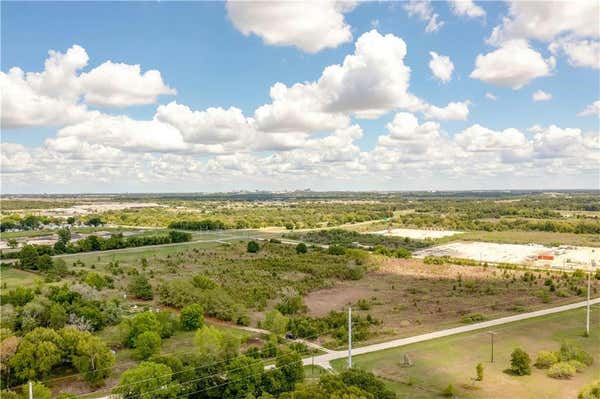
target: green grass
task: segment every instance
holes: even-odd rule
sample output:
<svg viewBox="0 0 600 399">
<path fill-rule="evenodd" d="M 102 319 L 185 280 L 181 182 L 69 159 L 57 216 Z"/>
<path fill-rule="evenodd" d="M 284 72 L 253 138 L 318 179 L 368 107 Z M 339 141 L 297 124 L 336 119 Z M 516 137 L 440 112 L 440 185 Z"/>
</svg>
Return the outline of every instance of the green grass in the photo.
<svg viewBox="0 0 600 399">
<path fill-rule="evenodd" d="M 447 241 L 464 240 L 481 241 L 501 243 L 522 244 L 535 243 L 545 245 L 565 245 L 588 246 L 600 247 L 600 239 L 599 235 L 589 234 L 559 233 L 552 232 L 522 231 L 497 231 L 493 232 L 481 231 L 475 231 L 453 236 Z"/>
<path fill-rule="evenodd" d="M 600 306 L 596 305 L 592 311 L 592 335 L 586 339 L 582 336 L 585 320 L 585 308 L 508 324 L 495 328 L 494 363 L 490 362 L 490 337 L 486 330 L 453 336 L 355 357 L 353 361 L 353 366 L 368 370 L 385 379 L 388 385 L 402 397 L 411 398 L 439 398 L 441 391 L 450 383 L 457 389 L 457 398 L 574 398 L 580 388 L 600 376 Z M 530 354 L 533 363 L 537 353 L 542 350 L 556 351 L 564 340 L 578 344 L 596 358 L 594 364 L 570 380 L 555 380 L 546 376 L 546 371 L 533 368 L 532 375 L 521 377 L 512 376 L 504 371 L 510 366 L 510 354 L 515 347 L 521 347 Z M 483 382 L 473 382 L 475 367 L 480 361 L 485 367 Z M 413 364 L 409 367 L 402 366 L 403 354 L 408 354 Z M 336 360 L 332 365 L 338 370 L 345 368 L 346 360 Z"/>
<path fill-rule="evenodd" d="M 31 287 L 35 285 L 35 280 L 39 278 L 39 280 L 43 278 L 34 273 L 8 267 L 4 266 L 5 267 L 0 267 L 0 283 L 2 286 L 6 285 L 6 289 L 13 289 L 19 286 L 24 287 Z"/>
</svg>

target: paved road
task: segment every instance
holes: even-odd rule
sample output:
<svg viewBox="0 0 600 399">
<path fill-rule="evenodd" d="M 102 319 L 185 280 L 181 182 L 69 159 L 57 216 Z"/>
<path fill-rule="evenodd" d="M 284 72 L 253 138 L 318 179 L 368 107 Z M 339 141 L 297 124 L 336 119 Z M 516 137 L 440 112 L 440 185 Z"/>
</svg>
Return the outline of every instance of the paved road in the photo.
<svg viewBox="0 0 600 399">
<path fill-rule="evenodd" d="M 382 350 L 390 349 L 443 337 L 477 330 L 496 326 L 517 321 L 524 320 L 537 317 L 585 307 L 588 302 L 585 301 L 537 311 L 505 317 L 488 321 L 447 329 L 419 335 L 356 348 L 353 348 L 352 352 L 353 356 L 365 354 Z M 326 354 L 303 359 L 304 365 L 317 365 L 327 369 L 331 369 L 331 361 L 347 357 L 347 351 L 333 351 Z M 591 299 L 591 305 L 600 304 L 600 298 Z"/>
</svg>

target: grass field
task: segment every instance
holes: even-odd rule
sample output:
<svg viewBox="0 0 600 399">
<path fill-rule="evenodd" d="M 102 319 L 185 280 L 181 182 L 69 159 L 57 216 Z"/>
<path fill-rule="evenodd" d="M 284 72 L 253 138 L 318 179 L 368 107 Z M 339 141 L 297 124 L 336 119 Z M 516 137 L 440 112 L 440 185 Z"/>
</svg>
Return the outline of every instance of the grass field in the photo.
<svg viewBox="0 0 600 399">
<path fill-rule="evenodd" d="M 488 330 L 463 334 L 355 357 L 353 361 L 354 367 L 370 370 L 387 381 L 388 385 L 403 398 L 425 399 L 441 397 L 441 391 L 451 383 L 456 390 L 456 397 L 473 399 L 486 398 L 546 398 L 550 399 L 575 398 L 580 388 L 600 376 L 600 305 L 592 307 L 592 332 L 589 338 L 583 338 L 585 322 L 585 308 L 508 324 L 494 328 L 494 363 L 490 363 L 491 345 Z M 575 343 L 594 356 L 594 364 L 569 380 L 558 380 L 548 377 L 545 370 L 533 368 L 530 376 L 517 377 L 505 372 L 510 366 L 510 354 L 515 347 L 521 347 L 531 356 L 533 363 L 538 352 L 542 350 L 557 351 L 563 341 Z M 485 368 L 483 381 L 474 383 L 475 366 L 481 362 Z M 346 360 L 338 360 L 332 363 L 335 369 L 342 370 L 346 364 Z M 409 356 L 413 366 L 402 366 L 404 354 Z"/>
<path fill-rule="evenodd" d="M 593 246 L 600 247 L 600 236 L 591 234 L 557 233 L 553 232 L 521 231 L 496 231 L 492 232 L 482 231 L 474 231 L 454 236 L 445 241 L 454 241 L 458 240 L 467 241 L 481 241 L 501 243 L 524 244 L 533 243 L 551 246 L 558 245 Z"/>
<path fill-rule="evenodd" d="M 0 267 L 0 283 L 2 286 L 6 285 L 6 289 L 13 289 L 17 287 L 31 287 L 34 285 L 37 278 L 42 279 L 42 277 L 34 273 L 8 267 Z"/>
</svg>

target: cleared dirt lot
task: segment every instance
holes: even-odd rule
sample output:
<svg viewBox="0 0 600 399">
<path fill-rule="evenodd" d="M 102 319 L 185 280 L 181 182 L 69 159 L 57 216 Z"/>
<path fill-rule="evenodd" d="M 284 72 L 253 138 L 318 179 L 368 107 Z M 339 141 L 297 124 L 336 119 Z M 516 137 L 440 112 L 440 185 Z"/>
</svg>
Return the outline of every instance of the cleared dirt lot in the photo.
<svg viewBox="0 0 600 399">
<path fill-rule="evenodd" d="M 479 313 L 488 318 L 496 317 L 581 300 L 581 296 L 567 290 L 568 282 L 556 282 L 556 292 L 550 292 L 544 284 L 551 272 L 536 273 L 534 281 L 524 281 L 525 271 L 505 270 L 489 267 L 482 267 L 451 265 L 427 265 L 418 259 L 402 260 L 382 256 L 378 260 L 379 270 L 369 272 L 362 280 L 337 282 L 334 287 L 315 291 L 307 295 L 304 300 L 310 315 L 319 316 L 333 310 L 343 310 L 351 303 L 356 312 L 370 315 L 382 321 L 379 332 L 396 336 L 407 336 L 445 325 L 460 323 L 465 315 Z M 357 307 L 360 299 L 367 303 L 368 309 Z M 600 280 L 594 280 L 595 292 L 600 289 Z M 560 273 L 551 273 L 556 277 Z"/>
<path fill-rule="evenodd" d="M 433 239 L 456 235 L 463 233 L 459 231 L 443 230 L 412 229 L 397 228 L 399 229 L 384 230 L 378 231 L 373 232 L 373 234 L 379 234 L 387 236 L 406 237 L 413 239 Z"/>
<path fill-rule="evenodd" d="M 471 259 L 482 262 L 507 263 L 535 266 L 549 266 L 559 268 L 590 268 L 592 260 L 600 267 L 600 249 L 591 247 L 562 246 L 556 247 L 549 247 L 537 244 L 505 244 L 482 242 L 456 242 L 423 249 L 414 253 L 414 257 L 437 256 L 447 256 L 455 258 Z M 543 260 L 537 259 L 542 255 L 550 256 L 552 259 Z"/>
</svg>

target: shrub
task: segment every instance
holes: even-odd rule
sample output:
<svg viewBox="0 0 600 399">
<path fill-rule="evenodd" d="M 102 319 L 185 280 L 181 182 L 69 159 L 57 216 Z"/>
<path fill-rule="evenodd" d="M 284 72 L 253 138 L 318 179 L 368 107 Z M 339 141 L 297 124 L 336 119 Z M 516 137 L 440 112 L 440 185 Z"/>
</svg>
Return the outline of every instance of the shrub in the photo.
<svg viewBox="0 0 600 399">
<path fill-rule="evenodd" d="M 195 330 L 202 327 L 204 323 L 204 311 L 201 305 L 197 304 L 193 304 L 187 306 L 183 308 L 181 312 L 180 319 L 181 325 L 184 330 L 190 331 Z"/>
<path fill-rule="evenodd" d="M 405 248 L 399 248 L 394 252 L 394 256 L 397 258 L 401 258 L 406 259 L 411 258 L 412 255 L 410 250 L 409 250 Z"/>
<path fill-rule="evenodd" d="M 575 360 L 570 360 L 568 363 L 573 366 L 578 373 L 583 372 L 587 366 L 579 361 Z"/>
<path fill-rule="evenodd" d="M 576 368 L 572 365 L 567 362 L 561 362 L 563 361 L 553 364 L 548 371 L 548 376 L 558 379 L 568 379 L 572 377 L 576 372 Z"/>
<path fill-rule="evenodd" d="M 454 397 L 456 393 L 455 389 L 452 384 L 450 384 L 442 391 L 442 395 L 445 397 Z"/>
<path fill-rule="evenodd" d="M 160 337 L 157 333 L 151 331 L 147 331 L 137 336 L 134 340 L 135 351 L 134 352 L 136 358 L 144 360 L 149 358 L 151 356 L 160 352 L 161 344 L 162 341 Z"/>
<path fill-rule="evenodd" d="M 531 365 L 530 367 L 531 360 L 528 354 L 520 348 L 513 349 L 511 356 L 511 371 L 517 375 L 521 376 L 526 375 L 531 375 Z"/>
<path fill-rule="evenodd" d="M 337 245 L 330 245 L 328 249 L 328 253 L 332 255 L 344 255 L 346 251 L 346 250 L 343 246 Z"/>
<path fill-rule="evenodd" d="M 485 321 L 486 319 L 487 318 L 483 315 L 479 313 L 472 313 L 474 314 L 469 314 L 462 317 L 461 321 L 464 323 L 469 323 L 467 324 L 478 322 Z"/>
<path fill-rule="evenodd" d="M 296 253 L 298 254 L 302 254 L 307 253 L 307 248 L 306 244 L 302 243 L 298 243 L 296 247 Z"/>
<path fill-rule="evenodd" d="M 212 289 L 217 287 L 217 284 L 212 280 L 204 275 L 198 274 L 193 277 L 192 283 L 196 288 L 203 289 Z"/>
<path fill-rule="evenodd" d="M 547 351 L 541 351 L 538 355 L 535 364 L 536 367 L 542 369 L 546 369 L 558 362 L 558 358 L 557 357 L 553 352 Z"/>
<path fill-rule="evenodd" d="M 476 376 L 477 381 L 482 381 L 484 377 L 484 367 L 482 363 L 478 363 L 476 367 L 476 372 L 477 378 Z"/>
<path fill-rule="evenodd" d="M 567 362 L 571 360 L 576 360 L 588 366 L 593 363 L 593 357 L 579 347 L 575 345 L 566 342 L 562 344 L 560 349 L 557 355 L 559 361 Z"/>
<path fill-rule="evenodd" d="M 247 245 L 247 252 L 250 253 L 256 253 L 258 252 L 260 248 L 259 244 L 255 241 L 249 241 Z"/>
<path fill-rule="evenodd" d="M 600 399 L 600 379 L 597 379 L 591 383 L 584 386 L 577 396 L 578 399 Z"/>
<path fill-rule="evenodd" d="M 147 278 L 143 275 L 134 276 L 134 278 L 128 286 L 128 291 L 136 298 L 145 300 L 149 300 L 153 299 L 153 293 L 152 288 Z"/>
</svg>

